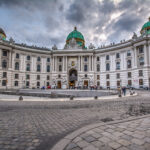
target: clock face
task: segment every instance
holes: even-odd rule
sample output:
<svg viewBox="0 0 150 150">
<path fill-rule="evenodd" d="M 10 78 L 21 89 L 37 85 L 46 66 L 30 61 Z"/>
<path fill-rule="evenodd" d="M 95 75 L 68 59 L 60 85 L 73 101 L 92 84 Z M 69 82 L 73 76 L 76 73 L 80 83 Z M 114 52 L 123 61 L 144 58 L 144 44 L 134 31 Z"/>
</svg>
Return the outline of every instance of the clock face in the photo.
<svg viewBox="0 0 150 150">
<path fill-rule="evenodd" d="M 71 64 L 72 64 L 73 67 L 75 64 L 75 62 L 73 60 Z"/>
</svg>

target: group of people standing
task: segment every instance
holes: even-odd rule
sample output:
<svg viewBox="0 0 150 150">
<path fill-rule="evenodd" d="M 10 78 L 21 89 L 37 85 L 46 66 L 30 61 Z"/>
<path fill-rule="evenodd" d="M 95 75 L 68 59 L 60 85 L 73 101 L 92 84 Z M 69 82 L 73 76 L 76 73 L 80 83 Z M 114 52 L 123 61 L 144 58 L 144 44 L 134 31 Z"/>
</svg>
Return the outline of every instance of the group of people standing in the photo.
<svg viewBox="0 0 150 150">
<path fill-rule="evenodd" d="M 126 87 L 125 86 L 123 87 L 118 87 L 118 96 L 121 97 L 123 93 L 124 96 L 126 96 Z"/>
</svg>

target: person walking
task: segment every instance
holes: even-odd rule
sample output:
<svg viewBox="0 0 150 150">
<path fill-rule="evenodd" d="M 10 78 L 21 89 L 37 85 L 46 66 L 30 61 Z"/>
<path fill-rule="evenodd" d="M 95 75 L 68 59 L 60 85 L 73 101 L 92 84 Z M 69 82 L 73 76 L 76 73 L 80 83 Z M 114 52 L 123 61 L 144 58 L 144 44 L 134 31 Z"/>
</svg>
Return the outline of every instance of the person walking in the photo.
<svg viewBox="0 0 150 150">
<path fill-rule="evenodd" d="M 124 96 L 126 96 L 126 87 L 123 87 L 122 90 Z"/>
</svg>

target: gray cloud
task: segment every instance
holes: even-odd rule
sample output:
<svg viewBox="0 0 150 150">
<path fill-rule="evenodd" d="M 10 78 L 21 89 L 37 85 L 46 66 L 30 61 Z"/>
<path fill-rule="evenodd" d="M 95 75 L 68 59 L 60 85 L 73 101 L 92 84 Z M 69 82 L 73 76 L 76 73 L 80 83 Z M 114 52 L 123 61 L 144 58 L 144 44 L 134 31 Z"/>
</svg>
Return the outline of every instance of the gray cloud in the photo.
<svg viewBox="0 0 150 150">
<path fill-rule="evenodd" d="M 134 31 L 139 33 L 141 27 L 147 20 L 150 9 L 149 7 L 150 1 L 148 0 L 123 0 L 119 3 L 116 4 L 114 0 L 101 0 L 103 1 L 95 0 L 70 0 L 72 1 L 64 0 L 26 0 L 0 0 L 0 10 L 2 11 L 0 14 L 1 19 L 0 26 L 4 27 L 8 36 L 13 36 L 16 41 L 21 42 L 26 42 L 33 45 L 38 44 L 38 45 L 52 47 L 53 44 L 57 44 L 59 48 L 63 48 L 67 35 L 72 31 L 74 26 L 78 26 L 78 30 L 82 32 L 85 38 L 87 46 L 91 41 L 97 46 L 104 42 L 111 42 L 115 41 L 118 42 L 123 38 L 129 39 Z M 112 15 L 118 14 L 118 12 L 122 14 L 117 18 L 111 19 Z M 105 41 L 100 35 L 105 35 L 107 39 Z"/>
</svg>

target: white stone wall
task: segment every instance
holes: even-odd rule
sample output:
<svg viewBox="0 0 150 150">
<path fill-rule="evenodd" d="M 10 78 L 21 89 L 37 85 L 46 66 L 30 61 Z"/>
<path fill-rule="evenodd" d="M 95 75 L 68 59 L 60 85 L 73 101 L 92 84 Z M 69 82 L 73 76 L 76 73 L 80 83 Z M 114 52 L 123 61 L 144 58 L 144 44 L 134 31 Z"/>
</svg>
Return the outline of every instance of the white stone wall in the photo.
<svg viewBox="0 0 150 150">
<path fill-rule="evenodd" d="M 68 78 L 69 66 L 71 56 L 75 61 L 76 65 L 75 68 L 78 73 L 78 80 L 75 85 L 78 85 L 78 83 L 82 83 L 82 87 L 86 79 L 89 86 L 97 85 L 97 82 L 100 81 L 100 86 L 107 89 L 106 82 L 110 80 L 110 88 L 117 88 L 117 81 L 120 80 L 121 82 L 121 86 L 127 86 L 128 80 L 132 80 L 132 86 L 139 89 L 139 79 L 143 79 L 144 87 L 150 87 L 150 40 L 146 41 L 145 39 L 128 46 L 121 46 L 124 44 L 120 44 L 120 48 L 114 46 L 109 48 L 109 50 L 105 48 L 98 50 L 79 50 L 79 53 L 76 49 L 75 51 L 71 50 L 53 51 L 53 53 L 45 51 L 34 50 L 26 48 L 22 49 L 17 47 L 14 49 L 9 44 L 5 45 L 1 42 L 0 45 L 0 89 L 12 88 L 14 89 L 21 88 L 25 87 L 27 79 L 25 75 L 29 74 L 31 79 L 27 80 L 31 83 L 29 88 L 37 87 L 37 75 L 40 75 L 40 87 L 45 86 L 47 82 L 49 82 L 52 87 L 57 86 L 57 82 L 61 80 L 62 88 L 68 88 Z M 8 50 L 8 56 L 7 58 L 8 62 L 8 69 L 2 69 L 2 62 L 3 58 L 2 53 L 3 50 Z M 142 54 L 144 58 L 144 66 L 139 66 L 139 59 L 138 61 L 140 55 L 138 51 L 138 46 L 144 45 L 144 53 Z M 37 72 L 37 63 L 38 65 L 37 58 L 39 55 L 41 58 L 41 62 L 38 63 L 41 65 L 41 72 Z M 132 64 L 132 68 L 128 69 L 127 66 L 127 59 L 131 59 Z M 31 64 L 31 68 L 30 72 L 26 71 L 26 64 L 29 62 Z M 15 70 L 15 62 L 19 62 L 20 66 L 19 71 Z M 116 70 L 116 61 L 120 61 L 120 70 Z M 110 71 L 106 71 L 106 63 L 109 62 L 110 64 Z M 7 86 L 2 86 L 2 80 L 7 80 Z M 86 64 L 88 65 L 88 70 L 86 73 L 84 70 L 84 65 Z M 139 70 L 143 70 L 143 76 L 139 78 Z M 14 81 L 19 81 L 19 86 L 14 87 Z M 7 78 L 2 78 L 3 72 L 7 72 Z M 59 64 L 63 65 L 62 66 L 62 70 L 60 73 L 58 69 Z M 30 62 L 26 60 L 27 55 L 30 55 L 31 59 Z M 127 73 L 132 72 L 132 78 L 128 78 Z M 20 58 L 16 60 L 16 53 L 20 53 Z M 116 60 L 116 53 L 120 53 L 120 58 Z M 97 72 L 97 64 L 100 64 L 100 72 Z M 116 73 L 120 73 L 120 79 L 116 79 Z M 19 79 L 14 78 L 15 73 L 19 74 Z M 130 49 L 131 53 L 131 56 L 127 57 L 127 53 Z M 110 60 L 106 62 L 106 55 L 109 55 Z M 88 61 L 86 62 L 84 60 L 84 56 L 88 56 Z M 50 72 L 47 72 L 47 65 L 50 65 Z M 58 61 L 60 56 L 62 58 L 62 62 L 60 64 Z M 108 74 L 110 75 L 110 79 L 106 80 L 106 76 Z M 50 79 L 51 80 L 47 81 L 47 75 L 50 75 Z M 48 57 L 50 58 L 50 63 L 46 62 Z M 97 59 L 98 55 L 101 61 L 97 62 Z M 101 80 L 97 79 L 97 75 L 100 75 L 100 79 Z M 84 75 L 87 74 L 87 77 Z"/>
</svg>

